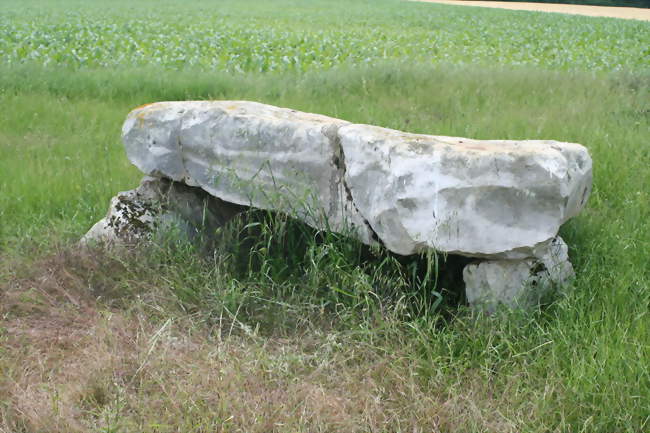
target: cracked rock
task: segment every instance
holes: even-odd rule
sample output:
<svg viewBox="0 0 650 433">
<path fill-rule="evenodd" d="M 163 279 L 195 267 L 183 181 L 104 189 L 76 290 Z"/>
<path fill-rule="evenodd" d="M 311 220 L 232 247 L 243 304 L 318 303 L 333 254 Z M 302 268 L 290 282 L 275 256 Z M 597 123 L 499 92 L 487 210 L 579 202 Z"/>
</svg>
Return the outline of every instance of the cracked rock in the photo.
<svg viewBox="0 0 650 433">
<path fill-rule="evenodd" d="M 582 210 L 591 191 L 592 161 L 586 149 L 579 144 L 536 140 L 475 140 L 463 138 L 414 134 L 368 125 L 352 124 L 344 120 L 246 101 L 187 101 L 155 103 L 133 109 L 123 125 L 123 138 L 129 160 L 147 175 L 173 180 L 231 204 L 284 212 L 314 227 L 349 234 L 370 245 L 380 243 L 393 252 L 406 255 L 432 250 L 488 260 L 467 267 L 465 274 L 470 302 L 481 303 L 488 291 L 496 301 L 511 304 L 522 296 L 518 288 L 529 285 L 544 286 L 543 281 L 564 282 L 572 271 L 565 254 L 554 262 L 549 258 L 554 245 L 565 245 L 556 236 L 561 225 Z M 117 195 L 108 217 L 121 216 Z M 148 226 L 150 217 L 146 210 L 134 220 Z M 557 274 L 551 269 L 561 263 L 562 270 Z"/>
<path fill-rule="evenodd" d="M 411 134 L 370 125 L 346 125 L 339 130 L 346 166 L 346 183 L 350 188 L 355 205 L 388 249 L 406 255 L 432 248 L 438 251 L 472 257 L 508 259 L 523 259 L 534 256 L 533 249 L 555 237 L 561 224 L 579 212 L 585 204 L 591 188 L 591 160 L 585 148 L 579 144 L 539 141 L 474 140 L 463 138 Z"/>
<path fill-rule="evenodd" d="M 144 173 L 154 176 L 161 176 L 201 188 L 216 197 L 228 202 L 263 209 L 280 211 L 300 219 L 313 227 L 341 232 L 352 232 L 364 242 L 372 243 L 372 235 L 367 225 L 345 193 L 337 130 L 348 122 L 320 115 L 300 112 L 253 102 L 227 101 L 164 102 L 153 104 L 136 109 L 130 113 L 123 127 L 123 137 L 129 159 Z"/>
</svg>

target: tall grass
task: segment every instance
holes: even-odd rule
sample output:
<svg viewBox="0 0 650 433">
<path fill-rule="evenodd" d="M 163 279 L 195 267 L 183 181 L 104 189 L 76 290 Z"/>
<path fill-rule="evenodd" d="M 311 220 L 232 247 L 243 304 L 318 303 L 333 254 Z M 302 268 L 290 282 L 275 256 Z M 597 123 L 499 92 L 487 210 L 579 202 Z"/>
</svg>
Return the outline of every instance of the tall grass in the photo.
<svg viewBox="0 0 650 433">
<path fill-rule="evenodd" d="M 596 29 L 580 41 L 609 32 L 604 41 L 633 40 L 625 49 L 598 57 L 585 72 L 586 59 L 604 46 L 567 47 L 578 59 L 536 64 L 495 57 L 493 65 L 439 63 L 410 54 L 387 61 L 375 56 L 366 65 L 330 64 L 325 71 L 314 64 L 305 71 L 289 68 L 282 73 L 216 71 L 201 65 L 95 68 L 32 62 L 0 65 L 0 340 L 0 431 L 382 431 L 641 432 L 650 428 L 650 289 L 650 146 L 650 74 L 644 59 L 647 24 L 565 17 L 552 25 L 567 29 Z M 594 190 L 585 210 L 561 229 L 578 276 L 571 292 L 534 312 L 504 311 L 490 318 L 467 310 L 458 282 L 463 260 L 443 256 L 400 257 L 341 236 L 316 231 L 278 214 L 254 211 L 240 215 L 217 234 L 217 249 L 207 254 L 171 235 L 142 250 L 113 255 L 99 252 L 90 257 L 75 250 L 75 242 L 105 213 L 110 196 L 136 186 L 141 175 L 126 159 L 120 139 L 120 126 L 129 109 L 146 102 L 189 99 L 253 100 L 412 132 L 489 139 L 552 139 L 583 143 L 594 159 Z M 463 23 L 508 25 L 517 15 L 496 11 L 451 13 L 442 6 L 356 1 L 342 19 L 323 1 L 273 3 L 193 2 L 188 20 L 213 6 L 236 26 L 265 25 L 265 21 L 309 34 L 318 25 L 347 37 L 346 26 L 377 27 L 396 35 L 405 21 L 415 27 L 404 34 L 423 43 L 423 33 L 455 29 L 449 41 L 475 40 L 481 33 L 462 35 Z M 101 4 L 68 1 L 35 11 L 32 3 L 10 3 L 6 10 L 22 22 L 103 16 Z M 125 19 L 146 12 L 149 4 L 123 4 L 106 14 Z M 179 9 L 175 2 L 160 2 L 156 17 L 170 21 Z M 524 19 L 511 28 L 515 42 L 526 38 Z M 513 44 L 508 52 L 535 58 L 535 52 Z M 551 30 L 542 40 L 560 43 Z M 448 28 L 444 22 L 452 15 L 460 20 Z"/>
<path fill-rule="evenodd" d="M 190 99 L 250 99 L 408 131 L 481 138 L 544 138 L 580 142 L 588 147 L 594 160 L 595 188 L 586 210 L 562 230 L 578 275 L 573 293 L 535 314 L 508 313 L 509 318 L 477 318 L 458 309 L 460 296 L 453 280 L 422 284 L 428 261 L 409 261 L 338 238 L 327 238 L 274 215 L 243 219 L 232 227 L 239 240 L 225 240 L 216 254 L 206 259 L 184 248 L 166 248 L 125 265 L 132 277 L 172 292 L 182 306 L 225 332 L 284 337 L 334 331 L 351 346 L 368 347 L 375 353 L 395 353 L 398 345 L 424 390 L 437 385 L 453 390 L 455 381 L 472 380 L 476 388 L 487 382 L 496 393 L 511 393 L 497 408 L 521 431 L 642 431 L 648 422 L 649 356 L 647 316 L 649 301 L 650 202 L 648 195 L 650 156 L 647 145 L 650 79 L 643 75 L 601 75 L 536 71 L 527 69 L 474 69 L 461 66 L 385 65 L 362 69 L 341 69 L 295 76 L 233 75 L 206 72 L 82 71 L 73 74 L 60 69 L 4 68 L 0 77 L 2 106 L 12 108 L 1 117 L 0 178 L 0 238 L 4 257 L 22 257 L 76 241 L 105 211 L 109 199 L 116 191 L 133 188 L 141 174 L 127 163 L 120 142 L 119 125 L 131 106 L 157 100 Z M 438 265 L 452 269 L 459 266 L 441 256 Z M 530 418 L 516 415 L 521 409 L 531 413 Z"/>
</svg>

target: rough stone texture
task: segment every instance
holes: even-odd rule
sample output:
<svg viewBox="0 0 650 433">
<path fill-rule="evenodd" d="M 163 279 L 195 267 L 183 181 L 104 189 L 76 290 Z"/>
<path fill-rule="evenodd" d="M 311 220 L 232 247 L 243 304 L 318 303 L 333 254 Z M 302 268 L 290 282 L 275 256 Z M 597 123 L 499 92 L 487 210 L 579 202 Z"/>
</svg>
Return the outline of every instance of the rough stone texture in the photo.
<svg viewBox="0 0 650 433">
<path fill-rule="evenodd" d="M 83 245 L 98 243 L 117 245 L 130 245 L 146 239 L 163 230 L 177 230 L 177 234 L 193 242 L 199 236 L 206 234 L 205 244 L 210 242 L 209 235 L 241 211 L 243 207 L 222 201 L 209 195 L 201 189 L 159 178 L 145 177 L 136 189 L 119 193 L 111 200 L 107 216 L 95 224 L 79 242 Z"/>
<path fill-rule="evenodd" d="M 537 247 L 535 251 L 537 258 L 522 260 L 489 260 L 467 265 L 463 271 L 463 278 L 466 285 L 466 293 L 469 304 L 488 312 L 494 312 L 500 303 L 511 307 L 521 307 L 525 308 L 539 304 L 542 299 L 553 292 L 553 290 L 566 285 L 574 276 L 573 268 L 568 259 L 568 247 L 559 236 L 544 244 Z"/>
<path fill-rule="evenodd" d="M 388 249 L 401 254 L 411 254 L 430 247 L 449 253 L 475 257 L 521 259 L 534 256 L 533 249 L 553 238 L 562 223 L 579 212 L 586 201 L 591 187 L 591 160 L 585 148 L 577 144 L 548 141 L 481 141 L 462 138 L 419 135 L 365 125 L 348 125 L 339 130 L 346 163 L 346 182 L 350 189 L 355 205 Z"/>
<path fill-rule="evenodd" d="M 131 111 L 124 125 L 123 135 L 129 159 L 146 174 L 162 176 L 196 186 L 228 202 L 289 213 L 316 227 L 339 231 L 351 226 L 363 242 L 370 243 L 373 231 L 389 250 L 406 255 L 433 248 L 439 251 L 473 257 L 519 259 L 534 257 L 533 249 L 553 238 L 562 223 L 579 212 L 587 200 L 591 186 L 591 159 L 583 145 L 550 141 L 486 141 L 412 134 L 368 125 L 354 125 L 337 119 L 249 102 L 214 101 L 210 102 L 169 102 L 152 104 Z"/>
<path fill-rule="evenodd" d="M 129 159 L 146 174 L 165 177 L 194 186 L 199 186 L 212 195 L 229 202 L 264 209 L 277 210 L 296 217 L 317 228 L 338 231 L 355 231 L 357 236 L 366 243 L 371 243 L 371 232 L 346 195 L 338 141 L 337 130 L 348 122 L 320 115 L 300 112 L 252 102 L 226 101 L 164 102 L 141 107 L 130 113 L 123 127 L 123 137 Z"/>
<path fill-rule="evenodd" d="M 573 272 L 563 242 L 556 237 L 561 224 L 581 211 L 591 191 L 592 161 L 586 149 L 579 144 L 545 141 L 474 140 L 463 138 L 411 134 L 374 126 L 351 124 L 343 120 L 250 102 L 234 101 L 159 102 L 134 109 L 123 125 L 123 137 L 129 159 L 147 175 L 166 178 L 192 187 L 193 198 L 182 198 L 187 203 L 205 203 L 196 191 L 202 190 L 228 203 L 284 212 L 317 228 L 347 233 L 368 244 L 380 243 L 393 252 L 404 255 L 430 250 L 488 260 L 467 266 L 464 273 L 470 302 L 490 310 L 499 302 L 511 305 L 529 304 L 530 299 L 539 297 L 552 285 L 565 283 Z M 108 216 L 86 236 L 93 239 L 112 230 L 117 237 L 139 237 L 140 226 L 151 227 L 156 217 L 139 201 L 149 193 L 142 188 L 116 196 Z"/>
</svg>

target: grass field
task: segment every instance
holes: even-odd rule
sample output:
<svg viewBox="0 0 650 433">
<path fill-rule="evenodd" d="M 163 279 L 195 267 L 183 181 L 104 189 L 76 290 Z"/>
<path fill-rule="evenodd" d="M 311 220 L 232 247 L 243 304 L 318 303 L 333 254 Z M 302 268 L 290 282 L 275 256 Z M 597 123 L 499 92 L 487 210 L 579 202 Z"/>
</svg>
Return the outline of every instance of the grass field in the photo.
<svg viewBox="0 0 650 433">
<path fill-rule="evenodd" d="M 300 1 L 92 2 L 66 1 L 3 1 L 0 16 L 0 373 L 0 432 L 316 432 L 641 432 L 650 429 L 650 97 L 650 23 L 454 7 L 391 1 Z M 594 191 L 584 212 L 561 229 L 578 276 L 571 291 L 547 307 L 528 313 L 505 311 L 489 318 L 469 311 L 453 277 L 459 264 L 446 257 L 401 258 L 333 236 L 318 234 L 277 215 L 253 214 L 236 221 L 222 233 L 219 249 L 208 257 L 171 238 L 144 251 L 115 253 L 79 252 L 73 244 L 105 211 L 114 192 L 134 188 L 141 175 L 128 163 L 120 142 L 120 126 L 130 108 L 151 101 L 206 98 L 254 100 L 407 131 L 488 139 L 548 138 L 585 144 L 594 159 Z"/>
</svg>

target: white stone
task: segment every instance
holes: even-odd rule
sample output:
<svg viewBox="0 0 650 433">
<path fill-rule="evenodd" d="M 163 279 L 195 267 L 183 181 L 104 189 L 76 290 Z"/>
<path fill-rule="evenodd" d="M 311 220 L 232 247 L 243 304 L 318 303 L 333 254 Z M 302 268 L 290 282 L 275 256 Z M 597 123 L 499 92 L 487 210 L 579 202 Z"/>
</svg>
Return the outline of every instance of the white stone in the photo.
<svg viewBox="0 0 650 433">
<path fill-rule="evenodd" d="M 553 286 L 565 284 L 574 273 L 566 253 L 566 245 L 556 236 L 561 225 L 582 210 L 591 191 L 592 161 L 586 149 L 579 144 L 536 140 L 476 140 L 464 138 L 413 134 L 374 126 L 353 124 L 334 118 L 246 101 L 192 101 L 184 102 L 161 102 L 136 108 L 128 115 L 122 130 L 128 158 L 145 174 L 173 180 L 194 187 L 181 202 L 205 204 L 199 190 L 232 204 L 284 212 L 316 228 L 347 233 L 370 245 L 379 242 L 395 253 L 406 255 L 428 250 L 479 258 L 485 261 L 468 265 L 464 271 L 468 299 L 472 304 L 491 311 L 500 303 L 512 306 L 533 304 Z M 88 240 L 125 234 L 130 220 L 135 226 L 130 237 L 139 237 L 138 227 L 154 226 L 164 219 L 139 205 L 142 187 L 114 198 L 108 215 L 87 233 Z M 191 205 L 173 217 L 188 222 L 198 206 Z M 123 202 L 134 203 L 124 211 Z M 114 221 L 124 221 L 116 230 Z"/>
<path fill-rule="evenodd" d="M 467 265 L 463 271 L 467 299 L 470 305 L 487 312 L 494 312 L 500 304 L 510 307 L 517 307 L 526 308 L 537 305 L 554 290 L 566 286 L 574 276 L 573 268 L 568 259 L 568 248 L 559 236 L 542 245 L 538 246 L 535 250 L 536 257 L 523 260 L 489 260 Z"/>
<path fill-rule="evenodd" d="M 166 230 L 174 230 L 188 240 L 192 241 L 202 234 L 206 234 L 206 244 L 210 242 L 210 232 L 223 225 L 241 210 L 241 207 L 212 197 L 200 189 L 162 179 L 145 176 L 136 189 L 117 193 L 111 200 L 106 217 L 97 222 L 80 240 L 80 245 L 102 244 L 116 246 L 135 244 L 143 240 L 150 240 L 152 236 Z"/>
<path fill-rule="evenodd" d="M 152 188 L 151 184 L 160 180 L 153 178 L 145 178 L 139 187 L 133 190 L 120 192 L 111 199 L 108 212 L 105 217 L 96 223 L 80 240 L 80 244 L 103 243 L 107 244 L 124 243 L 133 243 L 139 241 L 154 229 L 156 218 L 159 212 L 156 206 L 151 205 L 160 198 L 157 188 Z"/>
<path fill-rule="evenodd" d="M 562 223 L 579 212 L 586 201 L 591 189 L 591 160 L 586 149 L 582 145 L 549 141 L 481 141 L 462 138 L 419 135 L 366 125 L 346 125 L 339 130 L 346 166 L 345 179 L 357 208 L 388 249 L 405 255 L 431 248 L 444 252 L 476 257 L 520 259 L 534 256 L 533 249 L 555 237 Z"/>
<path fill-rule="evenodd" d="M 123 127 L 123 137 L 129 159 L 144 173 L 154 176 L 162 176 L 194 186 L 199 186 L 214 196 L 231 203 L 284 212 L 300 219 L 316 228 L 355 233 L 363 242 L 371 243 L 371 232 L 346 195 L 342 180 L 343 170 L 340 163 L 337 129 L 348 122 L 320 115 L 300 112 L 252 102 L 231 101 L 162 102 L 137 108 L 130 113 Z"/>
<path fill-rule="evenodd" d="M 356 125 L 337 119 L 252 102 L 230 101 L 158 102 L 130 112 L 123 128 L 123 136 L 129 159 L 146 174 L 162 176 L 202 188 L 214 196 L 233 203 L 288 213 L 315 227 L 336 231 L 353 230 L 362 242 L 372 243 L 373 232 L 390 251 L 405 255 L 429 249 L 473 257 L 519 259 L 534 257 L 533 249 L 555 237 L 562 223 L 579 212 L 588 198 L 591 186 L 591 160 L 586 149 L 578 144 L 549 141 L 483 141 L 460 138 L 411 134 L 369 125 Z"/>
</svg>

